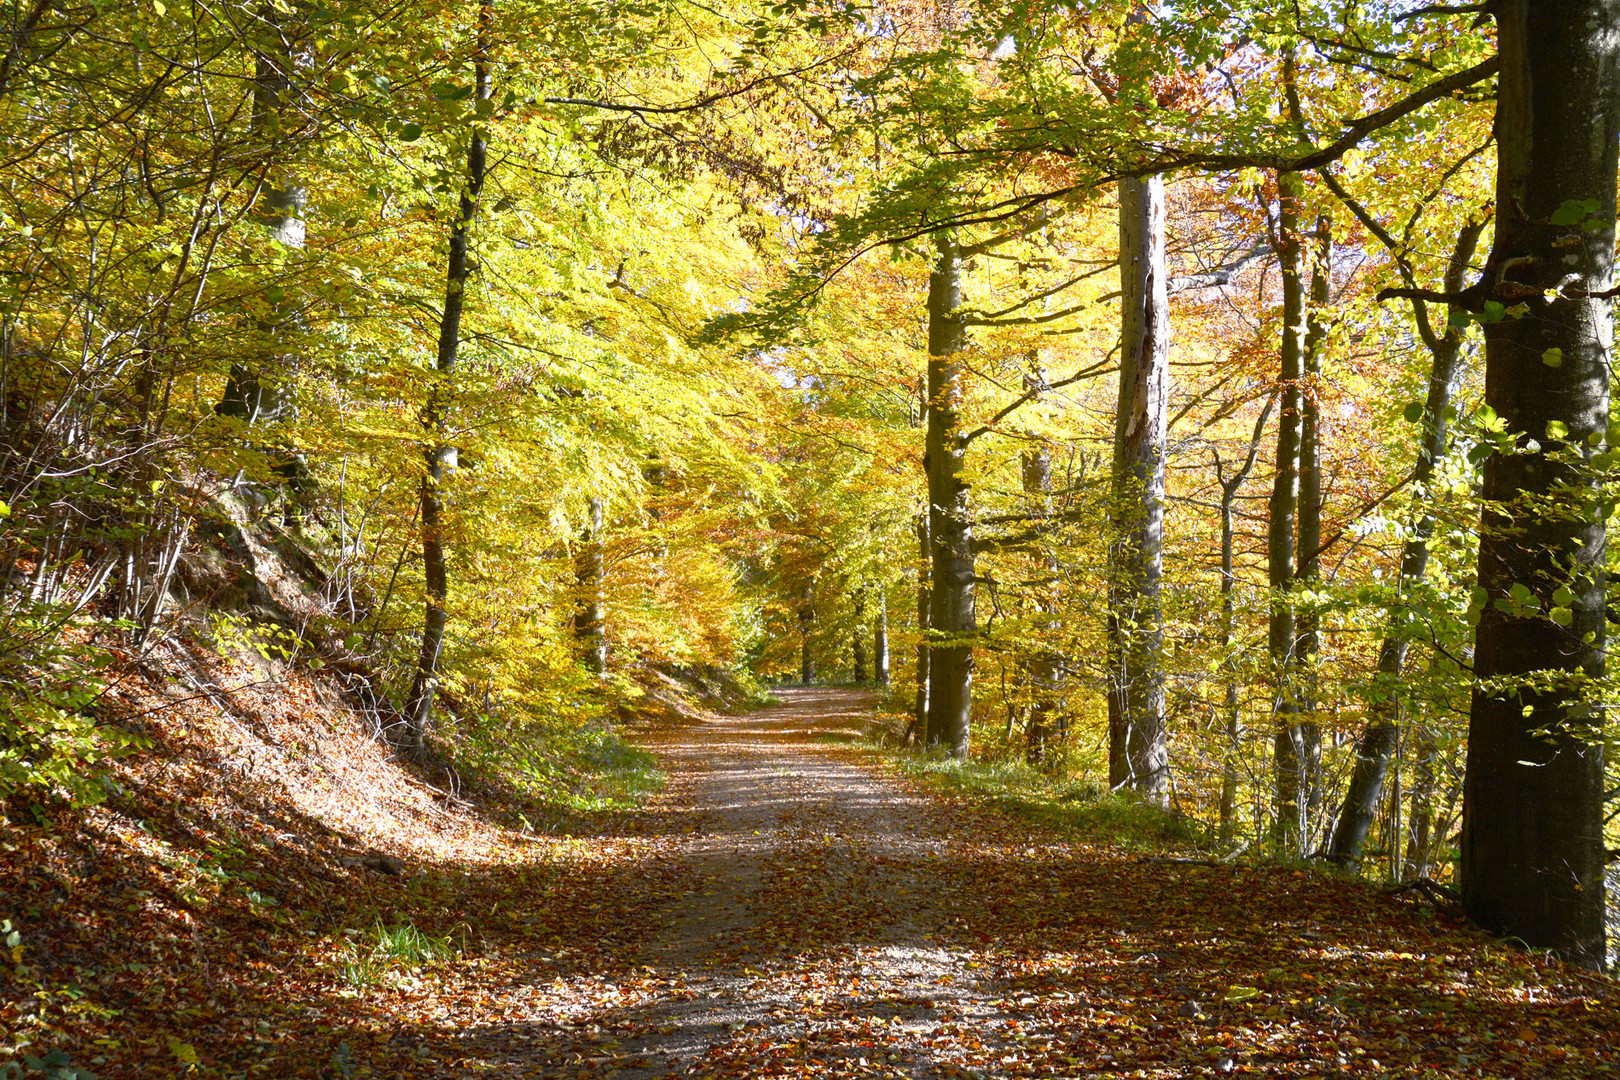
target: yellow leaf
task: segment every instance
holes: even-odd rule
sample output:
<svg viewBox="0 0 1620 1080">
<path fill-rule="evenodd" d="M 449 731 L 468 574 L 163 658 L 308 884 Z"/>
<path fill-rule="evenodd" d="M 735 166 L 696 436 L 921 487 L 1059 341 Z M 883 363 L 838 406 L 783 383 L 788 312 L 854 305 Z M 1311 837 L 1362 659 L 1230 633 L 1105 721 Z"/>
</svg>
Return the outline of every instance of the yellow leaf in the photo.
<svg viewBox="0 0 1620 1080">
<path fill-rule="evenodd" d="M 183 1065 L 194 1066 L 199 1063 L 198 1053 L 193 1045 L 179 1040 L 172 1035 L 166 1037 L 167 1046 L 171 1054 Z"/>
</svg>

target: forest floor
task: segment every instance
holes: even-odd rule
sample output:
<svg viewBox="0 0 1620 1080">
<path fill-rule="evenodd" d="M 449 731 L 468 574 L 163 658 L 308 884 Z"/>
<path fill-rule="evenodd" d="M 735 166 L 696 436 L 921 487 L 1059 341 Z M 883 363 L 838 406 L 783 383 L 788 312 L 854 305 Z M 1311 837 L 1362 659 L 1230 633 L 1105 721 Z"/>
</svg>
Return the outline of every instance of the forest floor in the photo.
<svg viewBox="0 0 1620 1080">
<path fill-rule="evenodd" d="M 152 801 L 129 836 L 130 811 L 103 812 L 90 829 L 10 828 L 0 876 L 0 916 L 16 911 L 37 1003 L 0 1002 L 0 1023 L 37 1055 L 54 1046 L 104 1077 L 758 1077 L 1061 1077 L 1330 1076 L 1620 1077 L 1620 984 L 1496 944 L 1430 903 L 1300 869 L 1165 862 L 1046 830 L 969 797 L 947 797 L 892 774 L 880 756 L 853 744 L 870 720 L 871 698 L 851 690 L 785 690 L 774 708 L 653 730 L 642 739 L 668 770 L 668 789 L 641 810 L 578 820 L 538 839 L 494 827 L 463 806 L 437 810 L 443 843 L 400 852 L 403 865 L 372 873 L 353 855 L 359 823 L 322 817 L 337 846 L 297 841 L 315 827 L 284 808 L 274 882 L 173 885 L 173 875 L 137 882 L 132 854 L 155 835 L 179 836 Z M 426 951 L 382 950 L 387 928 L 420 927 Z"/>
</svg>

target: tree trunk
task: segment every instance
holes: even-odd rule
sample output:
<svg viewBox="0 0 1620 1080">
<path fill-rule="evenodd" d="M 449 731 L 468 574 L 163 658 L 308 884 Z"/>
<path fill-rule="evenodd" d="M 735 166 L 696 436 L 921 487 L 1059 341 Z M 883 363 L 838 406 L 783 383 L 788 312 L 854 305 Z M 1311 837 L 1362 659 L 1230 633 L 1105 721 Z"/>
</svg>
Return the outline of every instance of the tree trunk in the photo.
<svg viewBox="0 0 1620 1080">
<path fill-rule="evenodd" d="M 1438 749 L 1433 739 L 1422 725 L 1414 725 L 1412 735 L 1416 743 L 1414 766 L 1416 777 L 1409 816 L 1409 836 L 1403 870 L 1405 880 L 1415 880 L 1428 875 L 1431 851 L 1433 847 L 1434 799 L 1436 784 L 1436 763 Z"/>
<path fill-rule="evenodd" d="M 1402 619 L 1393 612 L 1378 654 L 1376 692 L 1367 729 L 1358 742 L 1356 762 L 1327 852 L 1328 859 L 1348 868 L 1355 867 L 1380 804 L 1385 780 L 1399 736 L 1398 685 L 1408 650 Z M 1466 324 L 1455 325 L 1449 317 L 1443 334 L 1435 332 L 1421 301 L 1414 308 L 1419 334 L 1431 351 L 1432 361 L 1421 421 L 1422 440 L 1413 472 L 1414 497 L 1426 504 L 1427 489 L 1436 468 L 1447 452 L 1449 411 L 1462 347 L 1466 337 Z M 1398 594 L 1405 595 L 1420 584 L 1425 573 L 1435 521 L 1431 513 L 1422 514 L 1402 550 Z M 1461 291 L 1487 218 L 1483 215 L 1467 223 L 1454 248 L 1444 278 L 1444 290 L 1455 293 Z"/>
<path fill-rule="evenodd" d="M 929 531 L 929 514 L 925 511 L 918 515 L 917 526 L 919 553 L 917 584 L 917 617 L 919 638 L 917 646 L 917 672 L 915 692 L 914 724 L 919 737 L 926 744 L 929 705 L 931 644 L 928 639 L 931 599 L 931 545 Z"/>
<path fill-rule="evenodd" d="M 873 631 L 873 673 L 875 682 L 879 687 L 888 688 L 890 684 L 890 665 L 886 591 L 880 588 L 877 593 L 878 609 Z"/>
<path fill-rule="evenodd" d="M 426 469 L 420 487 L 420 507 L 426 592 L 424 626 L 416 671 L 405 715 L 406 728 L 402 748 L 416 758 L 425 753 L 425 740 L 431 724 L 445 630 L 447 624 L 448 569 L 442 534 L 444 509 L 443 486 L 457 465 L 457 449 L 444 441 L 446 430 L 444 394 L 456 366 L 468 268 L 468 243 L 486 173 L 487 145 L 481 129 L 474 126 L 469 136 L 466 181 L 459 198 L 457 216 L 450 233 L 445 300 L 440 322 L 436 359 L 437 381 L 430 391 L 424 413 L 424 423 L 435 440 L 426 453 Z M 491 6 L 486 2 L 479 5 L 474 72 L 475 101 L 489 101 L 493 84 L 486 61 Z"/>
<path fill-rule="evenodd" d="M 856 685 L 864 685 L 867 680 L 866 630 L 865 619 L 865 599 L 863 591 L 857 590 L 854 599 L 855 626 L 852 632 L 853 680 Z"/>
<path fill-rule="evenodd" d="M 1030 708 L 1026 732 L 1026 760 L 1033 765 L 1041 765 L 1056 735 L 1061 708 L 1062 670 L 1060 654 L 1049 645 L 1056 628 L 1056 578 L 1058 569 L 1054 555 L 1048 554 L 1045 568 L 1055 581 L 1037 591 L 1034 627 L 1036 641 L 1023 660 L 1024 678 L 1030 690 Z M 1021 482 L 1029 512 L 1039 520 L 1050 516 L 1051 458 L 1049 449 L 1043 445 L 1022 454 Z"/>
<path fill-rule="evenodd" d="M 1480 926 L 1595 968 L 1605 964 L 1605 865 L 1601 715 L 1581 690 L 1605 668 L 1605 520 L 1597 488 L 1609 411 L 1608 364 L 1613 322 L 1611 300 L 1590 295 L 1610 289 L 1613 266 L 1617 148 L 1620 143 L 1620 6 L 1609 0 L 1501 0 L 1497 13 L 1501 60 L 1496 128 L 1499 149 L 1496 238 L 1484 279 L 1500 304 L 1525 306 L 1524 315 L 1486 323 L 1486 400 L 1517 444 L 1485 459 L 1478 579 L 1486 601 L 1476 633 L 1474 690 L 1465 778 L 1460 880 L 1464 908 Z"/>
<path fill-rule="evenodd" d="M 1283 295 L 1283 317 L 1279 381 L 1281 403 L 1273 487 L 1268 508 L 1268 581 L 1271 591 L 1268 648 L 1273 680 L 1273 752 L 1276 789 L 1273 842 L 1281 853 L 1302 854 L 1302 781 L 1296 674 L 1296 624 L 1294 608 L 1288 594 L 1295 581 L 1302 405 L 1301 384 L 1306 326 L 1302 248 L 1298 222 L 1304 183 L 1297 173 L 1278 174 L 1279 208 L 1275 245 L 1279 260 Z"/>
<path fill-rule="evenodd" d="M 1113 541 L 1108 628 L 1110 655 L 1110 785 L 1116 788 L 1127 786 L 1160 806 L 1168 803 L 1169 779 L 1164 680 L 1161 657 L 1163 635 L 1161 601 L 1165 451 L 1169 381 L 1169 327 L 1165 254 L 1165 201 L 1162 177 L 1119 181 L 1120 266 L 1122 297 L 1122 344 L 1112 472 Z"/>
<path fill-rule="evenodd" d="M 939 257 L 930 281 L 928 304 L 928 415 L 925 463 L 928 481 L 932 574 L 930 628 L 939 636 L 931 650 L 928 719 L 925 743 L 945 745 L 954 758 L 966 758 L 969 752 L 972 683 L 974 660 L 971 639 L 976 630 L 975 559 L 968 484 L 962 479 L 966 451 L 956 411 L 964 393 L 964 367 L 956 357 L 966 344 L 966 328 L 957 313 L 963 302 L 961 281 L 962 255 L 952 240 L 942 233 L 935 236 Z"/>
<path fill-rule="evenodd" d="M 250 427 L 286 418 L 292 406 L 288 382 L 293 358 L 286 354 L 290 301 L 273 304 L 271 316 L 260 327 L 265 339 L 264 353 L 252 360 L 232 363 L 222 396 L 215 408 L 217 414 L 234 417 Z M 285 16 L 267 4 L 257 13 L 268 39 L 265 47 L 253 49 L 254 69 L 250 131 L 267 152 L 283 143 L 282 120 L 292 89 L 292 60 L 281 21 Z M 293 178 L 278 174 L 264 186 L 253 216 L 268 231 L 271 240 L 293 251 L 306 247 L 306 188 Z"/>
<path fill-rule="evenodd" d="M 1331 298 L 1332 220 L 1324 213 L 1317 218 L 1302 372 L 1300 450 L 1300 487 L 1297 536 L 1297 579 L 1314 591 L 1319 579 L 1322 505 L 1322 482 L 1320 460 L 1320 412 L 1321 368 L 1328 337 L 1322 313 Z M 1318 707 L 1316 662 L 1319 649 L 1319 617 L 1311 606 L 1297 616 L 1296 645 L 1297 685 L 1301 714 L 1294 743 L 1298 757 L 1302 806 L 1300 810 L 1302 851 L 1309 848 L 1321 796 L 1320 765 L 1321 729 L 1315 713 Z"/>
<path fill-rule="evenodd" d="M 582 534 L 575 560 L 577 594 L 573 628 L 579 646 L 581 663 L 589 671 L 599 676 L 607 671 L 607 644 L 605 629 L 604 551 L 603 547 L 604 503 L 600 497 L 592 497 L 588 504 L 589 521 Z"/>
<path fill-rule="evenodd" d="M 805 585 L 802 595 L 802 604 L 799 615 L 801 634 L 801 684 L 808 686 L 813 683 L 816 671 L 813 650 L 813 634 L 815 617 L 812 586 Z"/>
<path fill-rule="evenodd" d="M 1244 460 L 1229 479 L 1224 475 L 1218 453 L 1215 458 L 1216 477 L 1222 491 L 1220 507 L 1221 548 L 1221 629 L 1222 655 L 1230 665 L 1235 649 L 1236 613 L 1234 549 L 1234 503 L 1256 460 L 1264 429 L 1276 402 L 1276 395 L 1271 395 L 1256 421 Z M 1222 717 L 1226 743 L 1222 767 L 1222 783 L 1219 807 L 1221 841 L 1230 842 L 1234 835 L 1237 808 L 1238 766 L 1243 735 L 1240 713 L 1239 691 L 1235 672 L 1229 670 L 1225 683 Z"/>
</svg>

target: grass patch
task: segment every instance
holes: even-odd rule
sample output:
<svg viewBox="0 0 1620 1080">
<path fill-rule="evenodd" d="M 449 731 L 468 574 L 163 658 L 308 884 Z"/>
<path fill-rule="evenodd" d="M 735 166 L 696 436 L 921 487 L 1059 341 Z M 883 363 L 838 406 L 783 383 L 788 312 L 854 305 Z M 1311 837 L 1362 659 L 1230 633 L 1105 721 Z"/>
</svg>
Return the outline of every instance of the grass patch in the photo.
<svg viewBox="0 0 1620 1080">
<path fill-rule="evenodd" d="M 505 806 L 517 824 L 532 832 L 553 833 L 577 815 L 632 810 L 663 789 L 666 779 L 654 755 L 626 741 L 615 729 L 603 722 L 543 730 L 495 732 L 478 727 L 463 737 L 457 764 L 492 790 L 485 791 L 486 803 Z"/>
<path fill-rule="evenodd" d="M 380 984 L 394 976 L 407 976 L 416 969 L 449 959 L 457 952 L 448 936 L 440 937 L 424 933 L 408 921 L 391 925 L 379 921 L 366 931 L 345 931 L 338 961 L 338 973 L 342 982 L 354 989 L 362 989 Z"/>
<path fill-rule="evenodd" d="M 942 793 L 973 797 L 990 806 L 1010 812 L 1044 826 L 1137 851 L 1179 850 L 1195 846 L 1199 835 L 1195 824 L 1125 793 L 1115 793 L 1096 781 L 1051 776 L 1019 761 L 958 761 L 938 754 L 894 753 L 891 759 L 902 774 Z"/>
</svg>

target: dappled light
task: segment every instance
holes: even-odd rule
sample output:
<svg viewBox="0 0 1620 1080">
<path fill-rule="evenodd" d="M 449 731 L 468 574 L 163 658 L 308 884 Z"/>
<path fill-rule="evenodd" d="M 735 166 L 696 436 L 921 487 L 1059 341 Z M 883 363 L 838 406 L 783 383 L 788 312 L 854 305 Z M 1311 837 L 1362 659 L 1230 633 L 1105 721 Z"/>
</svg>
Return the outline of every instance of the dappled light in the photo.
<svg viewBox="0 0 1620 1080">
<path fill-rule="evenodd" d="M 1060 4 L 967 0 L 15 0 L 0 7 L 0 1080 L 856 1080 L 1620 1078 L 1620 669 L 1607 655 L 1620 610 L 1620 417 L 1611 394 L 1620 154 L 1620 0 L 1082 0 Z"/>
</svg>

